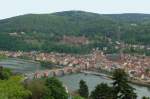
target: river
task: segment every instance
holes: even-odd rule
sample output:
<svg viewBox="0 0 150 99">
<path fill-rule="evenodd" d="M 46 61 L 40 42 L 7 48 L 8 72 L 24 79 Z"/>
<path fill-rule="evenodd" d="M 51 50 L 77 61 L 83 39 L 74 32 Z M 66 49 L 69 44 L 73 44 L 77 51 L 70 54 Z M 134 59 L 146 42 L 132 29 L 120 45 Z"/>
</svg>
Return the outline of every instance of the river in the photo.
<svg viewBox="0 0 150 99">
<path fill-rule="evenodd" d="M 6 59 L 1 59 L 0 62 L 0 66 L 2 66 L 6 68 L 10 68 L 13 72 L 18 73 L 22 73 L 35 72 L 37 70 L 43 70 L 47 68 L 41 67 L 39 63 L 34 61 L 22 59 L 14 58 L 8 58 Z"/>
<path fill-rule="evenodd" d="M 101 83 L 104 82 L 104 83 L 111 84 L 112 82 L 112 80 L 98 76 L 87 74 L 89 75 L 86 75 L 82 73 L 77 73 L 79 74 L 74 74 L 62 76 L 63 77 L 58 77 L 68 88 L 69 91 L 74 91 L 78 89 L 79 88 L 78 85 L 80 80 L 82 79 L 86 81 L 90 91 L 92 91 L 94 89 L 96 85 Z M 11 58 L 7 58 L 9 59 L 0 60 L 0 66 L 4 66 L 5 67 L 10 68 L 14 71 L 16 72 L 23 73 L 33 72 L 37 70 L 42 70 L 46 69 L 46 68 L 41 67 L 39 63 L 33 61 L 21 59 Z M 150 88 L 146 87 L 139 86 L 137 85 L 133 85 L 132 83 L 132 86 L 137 90 L 135 90 L 138 95 L 138 99 L 141 99 L 142 96 L 149 96 L 150 98 Z"/>
<path fill-rule="evenodd" d="M 63 77 L 58 77 L 68 88 L 69 91 L 74 91 L 78 89 L 79 87 L 79 81 L 82 79 L 87 82 L 88 88 L 89 86 L 89 91 L 90 91 L 94 90 L 95 86 L 101 83 L 106 83 L 110 85 L 112 82 L 112 80 L 99 76 L 91 75 L 90 74 L 86 75 L 82 73 L 77 73 L 79 74 L 74 74 L 62 76 Z M 137 93 L 138 97 L 138 99 L 141 99 L 142 96 L 149 96 L 150 98 L 150 88 L 145 87 L 141 86 L 135 85 L 132 84 L 132 86 L 136 89 L 135 92 Z"/>
</svg>

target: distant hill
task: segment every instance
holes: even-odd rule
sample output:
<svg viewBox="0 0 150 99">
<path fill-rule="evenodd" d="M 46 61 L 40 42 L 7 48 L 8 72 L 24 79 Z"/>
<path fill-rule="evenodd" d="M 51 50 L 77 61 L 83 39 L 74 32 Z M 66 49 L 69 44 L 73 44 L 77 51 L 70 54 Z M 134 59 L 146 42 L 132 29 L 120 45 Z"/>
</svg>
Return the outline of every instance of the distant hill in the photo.
<svg viewBox="0 0 150 99">
<path fill-rule="evenodd" d="M 105 15 L 107 14 L 104 15 L 107 16 L 113 20 L 116 21 L 126 22 L 133 23 L 138 23 L 143 22 L 141 23 L 148 21 L 150 21 L 150 14 L 146 14 L 134 13 L 126 13 L 122 14 L 109 14 Z"/>
<path fill-rule="evenodd" d="M 15 17 L 7 19 L 1 20 L 0 23 L 0 31 L 5 32 L 23 32 L 21 31 L 28 32 L 34 32 L 32 31 L 39 32 L 52 33 L 63 34 L 67 34 L 82 35 L 90 32 L 91 33 L 104 32 L 104 25 L 106 25 L 110 27 L 116 23 L 100 15 L 92 13 L 76 11 L 69 11 L 67 12 L 61 12 L 50 14 L 32 14 L 20 16 Z"/>
<path fill-rule="evenodd" d="M 34 50 L 47 51 L 70 52 L 80 53 L 85 52 L 89 52 L 92 48 L 99 47 L 102 49 L 104 47 L 111 47 L 115 45 L 110 43 L 108 40 L 109 39 L 114 42 L 118 40 L 118 33 L 120 33 L 121 40 L 126 43 L 129 44 L 139 44 L 146 45 L 146 46 L 150 44 L 150 15 L 148 14 L 100 14 L 88 12 L 80 11 L 66 11 L 62 12 L 58 12 L 50 14 L 30 14 L 18 16 L 2 20 L 0 20 L 0 49 L 3 50 L 23 50 L 27 51 Z M 74 45 L 66 43 L 66 44 L 60 42 L 62 41 L 64 36 L 75 38 L 77 37 L 81 38 L 84 37 L 89 40 L 90 43 L 89 43 L 85 45 Z M 112 47 L 111 50 L 113 50 Z M 120 27 L 120 32 L 119 30 Z"/>
</svg>

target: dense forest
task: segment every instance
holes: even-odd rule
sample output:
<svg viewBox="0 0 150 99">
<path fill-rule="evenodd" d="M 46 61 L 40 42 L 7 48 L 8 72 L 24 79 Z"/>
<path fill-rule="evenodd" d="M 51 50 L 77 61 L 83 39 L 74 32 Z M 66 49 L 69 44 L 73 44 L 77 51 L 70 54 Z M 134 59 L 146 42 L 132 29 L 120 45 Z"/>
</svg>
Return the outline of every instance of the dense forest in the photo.
<svg viewBox="0 0 150 99">
<path fill-rule="evenodd" d="M 98 48 L 105 51 L 107 53 L 114 53 L 118 52 L 116 41 L 120 41 L 120 43 L 135 45 L 141 45 L 149 48 L 150 40 L 150 15 L 146 14 L 99 14 L 87 12 L 79 11 L 66 11 L 64 12 L 58 12 L 50 14 L 30 14 L 18 16 L 6 19 L 0 20 L 0 50 L 9 50 L 18 51 L 16 50 L 31 51 L 33 50 L 38 51 L 43 51 L 50 52 L 52 51 L 70 53 L 88 53 L 94 48 Z M 75 45 L 75 44 L 62 43 L 64 36 L 72 37 L 85 37 L 90 42 L 87 44 L 79 44 Z M 131 53 L 137 53 L 150 55 L 150 51 L 145 49 L 135 49 L 131 47 L 124 48 L 124 52 Z"/>
</svg>

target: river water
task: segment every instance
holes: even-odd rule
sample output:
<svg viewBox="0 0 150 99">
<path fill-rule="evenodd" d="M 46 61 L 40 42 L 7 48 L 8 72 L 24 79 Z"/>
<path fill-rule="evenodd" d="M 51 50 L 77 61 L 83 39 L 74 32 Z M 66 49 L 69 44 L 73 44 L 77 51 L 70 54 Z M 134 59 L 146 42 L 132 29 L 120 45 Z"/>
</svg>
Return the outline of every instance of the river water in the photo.
<svg viewBox="0 0 150 99">
<path fill-rule="evenodd" d="M 79 88 L 79 84 L 78 86 L 80 80 L 82 79 L 86 81 L 90 91 L 94 90 L 94 89 L 96 85 L 101 83 L 103 82 L 109 84 L 113 83 L 112 82 L 112 80 L 98 76 L 92 75 L 86 75 L 82 73 L 77 73 L 79 74 L 74 74 L 62 76 L 63 77 L 58 77 L 68 88 L 68 90 L 73 91 L 77 90 Z M 9 58 L 9 59 L 0 60 L 0 66 L 4 66 L 5 67 L 10 68 L 14 71 L 16 72 L 23 73 L 33 72 L 37 70 L 42 70 L 47 69 L 42 67 L 41 67 L 39 63 L 33 61 L 20 59 Z M 146 87 L 139 86 L 135 85 L 131 85 L 136 89 L 135 91 L 138 95 L 138 99 L 141 99 L 142 96 L 149 96 L 150 98 L 150 88 Z"/>
<path fill-rule="evenodd" d="M 90 74 L 86 75 L 82 73 L 78 73 L 80 74 L 76 74 L 66 75 L 62 77 L 58 77 L 68 88 L 69 91 L 76 91 L 79 87 L 79 81 L 82 79 L 87 82 L 88 88 L 89 86 L 89 91 L 91 91 L 95 89 L 95 86 L 101 83 L 106 83 L 110 85 L 112 82 L 112 80 L 99 76 L 91 75 Z M 138 99 L 141 99 L 142 96 L 149 96 L 150 98 L 150 88 L 140 86 L 136 85 L 131 84 L 133 85 L 132 86 L 136 89 L 135 92 L 137 93 L 138 97 Z"/>
<path fill-rule="evenodd" d="M 13 58 L 7 58 L 9 59 L 4 59 L 0 60 L 0 66 L 2 66 L 6 68 L 10 68 L 12 71 L 16 73 L 17 72 L 18 73 L 22 73 L 35 72 L 37 70 L 42 70 L 46 69 L 46 68 L 39 66 L 41 65 L 37 62 L 28 60 Z"/>
</svg>

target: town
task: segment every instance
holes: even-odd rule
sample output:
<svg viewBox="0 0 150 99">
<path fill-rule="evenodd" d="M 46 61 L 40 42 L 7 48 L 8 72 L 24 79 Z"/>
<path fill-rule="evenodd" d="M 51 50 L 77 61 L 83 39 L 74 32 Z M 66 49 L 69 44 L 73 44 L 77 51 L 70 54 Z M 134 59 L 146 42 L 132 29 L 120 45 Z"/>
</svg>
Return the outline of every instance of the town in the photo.
<svg viewBox="0 0 150 99">
<path fill-rule="evenodd" d="M 106 54 L 106 55 L 101 51 L 94 49 L 93 50 L 90 54 L 86 55 L 67 54 L 63 53 L 53 53 L 55 52 L 47 53 L 42 53 L 33 51 L 31 52 L 22 52 L 20 51 L 16 52 L 4 51 L 0 51 L 0 55 L 4 55 L 7 57 L 19 58 L 22 57 L 27 57 L 30 59 L 37 61 L 43 61 L 50 62 L 59 66 L 62 68 L 70 67 L 73 68 L 79 67 L 84 70 L 93 70 L 91 71 L 103 70 L 109 72 L 113 71 L 115 69 L 120 68 L 126 71 L 130 78 L 134 80 L 138 80 L 142 82 L 146 82 L 150 83 L 150 57 L 146 56 L 138 55 L 120 54 L 122 55 L 116 54 Z"/>
</svg>

